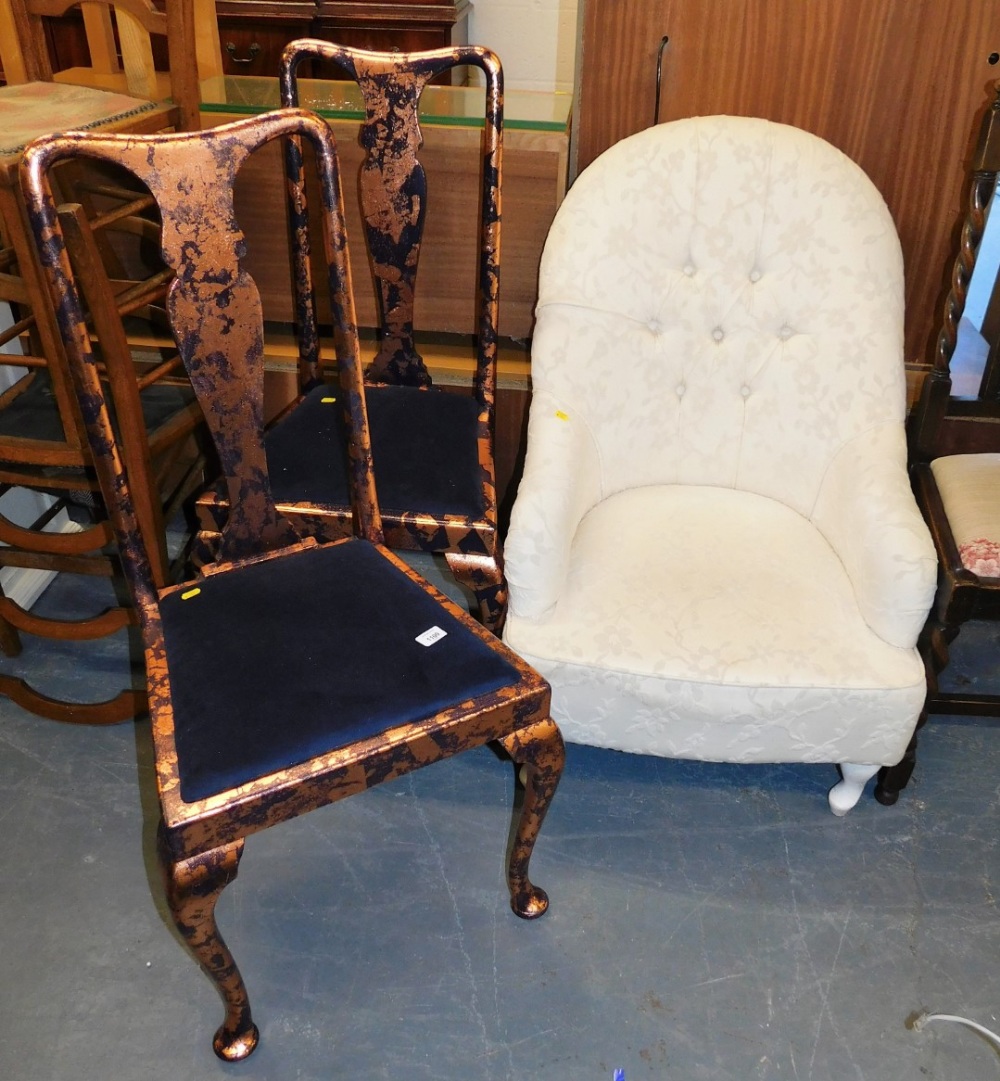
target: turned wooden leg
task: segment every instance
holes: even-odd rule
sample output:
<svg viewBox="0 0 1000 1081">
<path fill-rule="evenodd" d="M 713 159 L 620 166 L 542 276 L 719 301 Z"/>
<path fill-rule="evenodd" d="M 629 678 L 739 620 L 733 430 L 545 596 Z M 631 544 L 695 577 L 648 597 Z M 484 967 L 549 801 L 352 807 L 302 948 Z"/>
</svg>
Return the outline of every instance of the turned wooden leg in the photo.
<svg viewBox="0 0 1000 1081">
<path fill-rule="evenodd" d="M 938 692 L 940 674 L 946 669 L 950 661 L 950 645 L 958 635 L 961 628 L 961 622 L 948 622 L 932 618 L 927 623 L 918 641 L 918 649 L 923 659 L 928 689 L 928 704 Z"/>
<path fill-rule="evenodd" d="M 507 585 L 501 559 L 495 556 L 472 555 L 459 552 L 445 552 L 445 559 L 455 579 L 472 591 L 476 599 L 481 623 L 498 638 L 502 633 L 507 611 Z"/>
<path fill-rule="evenodd" d="M 918 648 L 924 663 L 927 686 L 925 705 L 919 716 L 916 727 L 902 759 L 894 765 L 880 768 L 874 794 L 877 801 L 886 806 L 894 805 L 898 800 L 900 792 L 908 785 L 915 768 L 919 732 L 927 722 L 929 713 L 928 706 L 937 694 L 939 685 L 939 675 L 947 666 L 950 659 L 949 651 L 950 643 L 958 636 L 960 624 L 932 617 L 925 626 L 918 641 Z"/>
<path fill-rule="evenodd" d="M 896 803 L 900 793 L 907 786 L 915 767 L 919 732 L 926 722 L 928 714 L 925 708 L 921 713 L 915 730 L 900 762 L 891 767 L 883 767 L 879 770 L 877 782 L 874 793 L 876 800 L 883 805 L 890 806 Z"/>
<path fill-rule="evenodd" d="M 6 657 L 18 657 L 22 651 L 22 643 L 17 629 L 0 615 L 0 650 Z M 6 596 L 0 586 L 0 597 Z"/>
<path fill-rule="evenodd" d="M 258 1043 L 259 1033 L 252 1020 L 248 997 L 242 977 L 228 948 L 218 930 L 215 919 L 215 907 L 222 890 L 235 879 L 244 844 L 243 839 L 187 859 L 176 860 L 172 857 L 161 823 L 158 848 L 171 915 L 189 950 L 215 984 L 225 1005 L 225 1019 L 212 1040 L 215 1053 L 226 1061 L 240 1060 L 250 1055 Z"/>
<path fill-rule="evenodd" d="M 519 768 L 525 788 L 508 867 L 508 882 L 513 912 L 522 918 L 533 919 L 542 915 L 548 907 L 548 897 L 544 890 L 531 884 L 528 874 L 529 862 L 542 824 L 561 776 L 565 759 L 563 740 L 557 727 L 549 718 L 499 740 Z"/>
</svg>

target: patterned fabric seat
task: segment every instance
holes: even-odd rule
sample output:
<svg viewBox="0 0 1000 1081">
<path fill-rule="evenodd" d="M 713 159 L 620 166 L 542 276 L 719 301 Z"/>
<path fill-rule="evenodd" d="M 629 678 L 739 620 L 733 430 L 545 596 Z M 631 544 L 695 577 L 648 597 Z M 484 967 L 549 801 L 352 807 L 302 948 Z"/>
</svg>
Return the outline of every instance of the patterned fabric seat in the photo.
<svg viewBox="0 0 1000 1081">
<path fill-rule="evenodd" d="M 157 103 L 95 88 L 51 82 L 38 81 L 0 87 L 0 157 L 18 155 L 33 138 L 53 130 L 83 130 L 124 121 L 157 108 Z"/>
<path fill-rule="evenodd" d="M 980 577 L 1000 578 L 1000 508 L 996 495 L 1000 488 L 1000 453 L 980 453 L 948 455 L 934 460 L 930 466 L 963 566 Z"/>
</svg>

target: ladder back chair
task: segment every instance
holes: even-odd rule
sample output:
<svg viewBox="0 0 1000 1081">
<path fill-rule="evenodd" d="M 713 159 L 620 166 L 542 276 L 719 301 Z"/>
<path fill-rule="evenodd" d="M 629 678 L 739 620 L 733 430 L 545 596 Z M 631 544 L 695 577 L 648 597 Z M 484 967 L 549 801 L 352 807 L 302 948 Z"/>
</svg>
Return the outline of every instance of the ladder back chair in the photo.
<svg viewBox="0 0 1000 1081">
<path fill-rule="evenodd" d="M 173 0 L 159 11 L 150 0 L 95 0 L 82 7 L 93 66 L 54 73 L 47 52 L 45 23 L 77 6 L 74 0 L 0 0 L 0 53 L 9 85 L 0 88 L 0 301 L 15 313 L 10 328 L 0 334 L 0 361 L 7 366 L 0 393 L 0 493 L 16 487 L 39 491 L 48 507 L 35 523 L 13 522 L 0 515 L 0 565 L 102 575 L 114 573 L 103 552 L 111 537 L 108 522 L 99 520 L 78 532 L 54 532 L 46 527 L 69 493 L 82 493 L 86 504 L 97 487 L 62 345 L 27 224 L 18 184 L 18 169 L 24 147 L 33 137 L 73 127 L 138 133 L 198 127 L 199 86 L 194 43 L 196 22 L 215 15 L 212 0 Z M 79 223 L 88 235 L 77 247 L 94 240 L 103 258 L 120 272 L 114 251 L 125 234 L 156 233 L 148 194 L 111 175 L 66 168 L 54 182 L 87 211 Z M 143 410 L 136 414 L 151 428 L 150 452 L 170 477 L 195 418 L 188 395 L 178 394 L 174 377 L 154 388 L 155 374 L 139 372 Z M 70 640 L 94 639 L 121 629 L 132 617 L 118 604 L 99 615 L 57 620 L 32 614 L 11 598 L 0 596 L 0 649 L 10 657 L 21 651 L 19 632 Z M 63 721 L 107 724 L 132 717 L 142 701 L 130 687 L 104 702 L 83 704 L 59 700 L 9 674 L 0 674 L 0 691 L 35 713 Z M 166 40 L 170 74 L 154 71 L 152 37 Z M 87 297 L 89 312 L 98 319 L 114 314 L 102 311 L 109 298 L 95 294 Z M 162 268 L 153 265 L 142 288 L 163 289 Z M 118 280 L 113 291 L 122 292 L 129 283 Z M 157 490 L 156 477 L 149 484 L 151 494 Z M 184 488 L 170 484 L 173 495 Z"/>
<path fill-rule="evenodd" d="M 913 773 L 919 731 L 930 714 L 1000 717 L 1000 695 L 981 691 L 973 684 L 960 690 L 942 691 L 939 678 L 950 660 L 950 646 L 967 620 L 1000 618 L 1000 340 L 987 341 L 988 353 L 978 356 L 974 350 L 956 350 L 968 294 L 1000 168 L 1000 83 L 983 117 L 970 171 L 966 213 L 936 345 L 933 368 L 925 378 L 911 420 L 909 437 L 912 479 L 917 500 L 933 536 L 939 563 L 938 587 L 931 612 L 919 642 L 927 674 L 927 697 L 918 728 L 901 763 L 882 772 L 879 798 L 893 803 Z"/>
<path fill-rule="evenodd" d="M 494 450 L 499 270 L 502 118 L 502 70 L 493 52 L 473 46 L 407 54 L 370 52 L 306 38 L 287 45 L 281 64 L 282 103 L 298 105 L 299 89 L 296 72 L 303 61 L 326 61 L 344 68 L 360 85 L 366 111 L 360 140 L 367 153 L 359 178 L 360 200 L 380 317 L 380 350 L 367 371 L 366 389 L 377 483 L 387 544 L 394 548 L 442 552 L 454 576 L 474 593 L 482 623 L 499 634 L 506 610 L 506 587 L 498 532 Z M 479 283 L 477 353 L 472 395 L 433 389 L 431 376 L 414 343 L 414 295 L 427 205 L 434 197 L 417 154 L 422 142 L 417 111 L 422 93 L 429 81 L 459 65 L 477 66 L 486 76 L 477 276 Z M 278 506 L 315 536 L 328 539 L 351 529 L 345 467 L 328 452 L 340 439 L 335 415 L 324 407 L 318 353 L 305 353 L 300 364 L 301 401 L 268 432 L 267 443 Z M 199 503 L 206 546 L 226 517 L 225 493 L 216 490 Z M 292 220 L 307 220 L 304 186 L 294 185 Z M 295 255 L 296 273 L 310 277 L 309 254 L 301 248 Z M 315 308 L 311 303 L 296 316 L 303 327 L 315 327 Z M 291 146 L 290 176 L 302 171 Z"/>
<path fill-rule="evenodd" d="M 145 131 L 171 126 L 191 130 L 200 127 L 198 73 L 194 55 L 196 5 L 205 5 L 205 0 L 168 3 L 163 11 L 147 0 L 0 0 L 0 49 L 10 102 L 20 102 L 25 122 L 36 126 L 36 134 L 79 124 L 88 127 L 109 114 L 100 111 L 108 102 L 99 95 L 80 91 L 102 90 L 134 99 L 131 103 L 118 102 L 113 114 L 145 115 Z M 91 65 L 54 72 L 48 50 L 45 29 L 46 20 L 64 15 L 80 7 Z M 153 53 L 153 37 L 166 38 L 169 72 L 156 71 Z"/>
<path fill-rule="evenodd" d="M 30 213 L 79 392 L 81 408 L 143 633 L 160 810 L 159 850 L 170 910 L 183 939 L 222 994 L 226 1015 L 212 1046 L 228 1061 L 250 1055 L 258 1039 L 242 977 L 217 928 L 213 912 L 221 890 L 235 877 L 247 835 L 470 748 L 493 741 L 511 757 L 525 786 L 507 867 L 512 909 L 524 919 L 542 915 L 548 899 L 528 878 L 528 860 L 563 767 L 563 740 L 549 716 L 549 687 L 523 661 L 382 546 L 334 141 L 327 124 L 304 110 L 284 110 L 199 133 L 133 137 L 78 134 L 42 139 L 27 150 L 23 176 Z M 129 447 L 118 439 L 106 399 L 116 391 L 100 378 L 47 176 L 54 164 L 79 154 L 129 168 L 149 187 L 161 208 L 163 257 L 176 273 L 167 299 L 172 328 L 208 421 L 224 473 L 230 508 L 215 563 L 179 587 L 158 581 L 135 498 Z M 248 156 L 265 143 L 285 136 L 311 144 L 324 197 L 322 247 L 336 331 L 339 386 L 327 388 L 328 405 L 343 412 L 356 528 L 353 535 L 325 545 L 301 536 L 275 505 L 263 445 L 263 321 L 259 290 L 243 263 L 247 245 L 232 203 L 233 180 Z"/>
</svg>

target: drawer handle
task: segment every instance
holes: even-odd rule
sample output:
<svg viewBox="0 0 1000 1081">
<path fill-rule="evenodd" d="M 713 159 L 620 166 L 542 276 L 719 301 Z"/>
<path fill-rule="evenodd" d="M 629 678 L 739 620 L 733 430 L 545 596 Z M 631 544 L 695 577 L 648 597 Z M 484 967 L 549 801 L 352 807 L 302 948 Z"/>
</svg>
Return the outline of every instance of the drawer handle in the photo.
<svg viewBox="0 0 1000 1081">
<path fill-rule="evenodd" d="M 240 64 L 248 64 L 253 62 L 253 61 L 261 51 L 261 45 L 255 41 L 249 47 L 249 56 L 242 58 L 236 57 L 236 45 L 232 42 L 227 42 L 225 48 L 233 63 Z"/>
</svg>

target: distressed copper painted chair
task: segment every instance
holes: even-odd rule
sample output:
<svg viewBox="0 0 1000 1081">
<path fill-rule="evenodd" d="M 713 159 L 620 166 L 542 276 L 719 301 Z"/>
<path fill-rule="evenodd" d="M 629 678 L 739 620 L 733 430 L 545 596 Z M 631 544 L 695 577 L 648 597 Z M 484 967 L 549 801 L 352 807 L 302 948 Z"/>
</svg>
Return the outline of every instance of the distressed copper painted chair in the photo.
<svg viewBox="0 0 1000 1081">
<path fill-rule="evenodd" d="M 82 493 L 87 501 L 95 485 L 85 436 L 59 334 L 35 258 L 18 186 L 18 169 L 23 146 L 35 136 L 72 127 L 138 132 L 199 127 L 199 91 L 194 45 L 194 12 L 207 0 L 173 0 L 161 11 L 149 0 L 97 0 L 82 7 L 92 66 L 54 74 L 48 57 L 45 20 L 78 6 L 75 0 L 0 0 L 0 52 L 8 85 L 0 88 L 0 301 L 11 305 L 17 317 L 0 342 L 22 352 L 0 355 L 6 367 L 0 400 L 0 494 L 19 487 L 40 516 L 32 523 L 0 517 L 0 565 L 38 572 L 64 572 L 109 575 L 113 570 L 103 553 L 112 533 L 101 517 L 78 532 L 53 530 L 53 520 L 69 494 Z M 27 598 L 0 595 L 0 648 L 10 657 L 21 651 L 20 631 L 44 638 L 84 641 L 117 632 L 132 618 L 122 605 L 68 619 L 46 618 L 26 609 Z M 40 716 L 81 723 L 115 723 L 134 715 L 142 699 L 130 686 L 102 702 L 83 704 L 56 699 L 47 687 L 33 687 L 8 672 L 0 674 L 0 691 Z M 111 250 L 110 234 L 141 223 L 143 195 L 119 187 L 112 178 L 65 174 L 58 183 L 84 203 L 104 254 Z M 153 457 L 161 463 L 181 445 L 193 422 L 186 400 L 161 386 L 142 389 Z M 170 74 L 154 70 L 152 38 L 165 38 L 170 61 Z M 122 60 L 118 57 L 113 26 L 117 25 Z"/>
<path fill-rule="evenodd" d="M 933 607 L 919 643 L 927 674 L 927 695 L 917 732 L 931 714 L 1000 717 L 1000 695 L 982 692 L 973 685 L 946 693 L 939 688 L 939 677 L 949 663 L 949 648 L 966 620 L 1000 618 L 1000 338 L 988 342 L 988 354 L 977 361 L 973 350 L 955 351 L 966 302 L 1000 168 L 1000 88 L 984 116 L 971 166 L 967 210 L 935 350 L 934 367 L 924 380 L 909 430 L 911 469 L 916 497 L 934 539 L 939 562 L 938 586 Z M 918 737 L 916 732 L 900 764 L 882 771 L 876 795 L 883 803 L 894 803 L 914 770 Z"/>
<path fill-rule="evenodd" d="M 77 382 L 90 441 L 140 618 L 145 648 L 161 817 L 160 852 L 171 913 L 189 948 L 219 987 L 226 1018 L 214 1039 L 215 1051 L 226 1060 L 246 1057 L 258 1040 L 242 978 L 215 925 L 216 898 L 236 874 L 246 835 L 472 747 L 494 740 L 513 758 L 526 785 L 508 869 L 512 908 L 525 919 L 543 914 L 548 898 L 528 880 L 528 859 L 563 766 L 562 738 L 549 716 L 549 687 L 524 662 L 384 548 L 375 491 L 333 135 L 322 119 L 303 111 L 289 109 L 196 134 L 127 138 L 81 134 L 43 139 L 27 151 L 23 179 L 46 271 Z M 133 490 L 131 448 L 116 439 L 47 180 L 51 166 L 78 154 L 126 166 L 149 186 L 161 207 L 164 258 L 177 273 L 168 298 L 172 326 L 218 447 L 231 507 L 216 562 L 182 587 L 158 582 Z M 313 145 L 324 203 L 323 245 L 337 333 L 340 387 L 327 387 L 325 408 L 344 411 L 356 534 L 326 546 L 302 537 L 274 505 L 262 443 L 263 327 L 259 292 L 241 263 L 246 244 L 231 201 L 234 176 L 251 152 L 271 139 L 294 136 Z"/>
<path fill-rule="evenodd" d="M 474 592 L 483 624 L 499 634 L 506 611 L 506 588 L 498 535 L 493 447 L 496 380 L 502 114 L 502 72 L 496 56 L 484 48 L 466 47 L 408 54 L 368 52 L 316 40 L 301 40 L 286 47 L 281 66 L 282 102 L 298 105 L 297 68 L 303 61 L 320 59 L 340 65 L 358 81 L 368 114 L 360 138 L 368 153 L 360 175 L 361 201 L 381 318 L 380 349 L 367 374 L 367 400 L 371 421 L 375 471 L 387 544 L 394 548 L 442 552 L 454 576 Z M 431 377 L 414 344 L 414 294 L 427 200 L 434 200 L 417 155 L 422 140 L 416 111 L 426 83 L 457 65 L 476 65 L 486 76 L 479 261 L 478 355 L 472 396 L 431 389 Z M 341 439 L 335 414 L 321 405 L 324 394 L 316 354 L 307 357 L 300 371 L 301 402 L 268 433 L 267 444 L 278 507 L 311 533 L 326 540 L 351 529 L 346 470 L 327 450 Z M 225 517 L 225 496 L 217 490 L 200 502 L 206 542 Z M 308 253 L 299 252 L 298 272 L 309 275 Z M 300 219 L 306 214 L 304 203 L 291 212 Z M 299 312 L 299 323 L 306 324 L 313 316 Z M 300 168 L 293 157 L 289 170 Z"/>
</svg>

